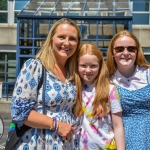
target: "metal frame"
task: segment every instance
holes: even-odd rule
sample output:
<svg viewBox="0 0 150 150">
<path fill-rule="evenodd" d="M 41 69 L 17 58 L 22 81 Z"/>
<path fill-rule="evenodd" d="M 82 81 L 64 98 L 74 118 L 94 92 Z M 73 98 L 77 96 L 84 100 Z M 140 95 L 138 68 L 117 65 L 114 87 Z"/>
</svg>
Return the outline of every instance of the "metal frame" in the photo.
<svg viewBox="0 0 150 150">
<path fill-rule="evenodd" d="M 34 49 L 39 48 L 34 46 L 35 44 L 35 40 L 44 40 L 47 38 L 36 38 L 35 35 L 35 29 L 38 25 L 37 24 L 37 20 L 40 24 L 40 21 L 47 20 L 48 22 L 56 20 L 63 18 L 63 16 L 18 16 L 17 29 L 17 54 L 16 52 L 17 67 L 16 74 L 17 76 L 22 66 L 21 62 L 22 58 L 27 59 L 35 56 L 36 52 L 36 50 Z M 64 16 L 67 18 L 73 19 L 73 20 L 81 22 L 80 26 L 81 32 L 83 28 L 83 26 L 82 22 L 86 22 L 89 26 L 87 30 L 89 30 L 89 29 L 91 25 L 90 23 L 88 24 L 88 22 L 93 22 L 91 21 L 96 22 L 96 33 L 99 33 L 98 32 L 99 26 L 99 22 L 103 22 L 102 23 L 107 21 L 109 25 L 110 24 L 112 23 L 113 30 L 112 28 L 113 33 L 111 37 L 116 33 L 115 28 L 116 30 L 116 22 L 126 22 L 128 23 L 127 28 L 130 31 L 132 31 L 132 16 L 127 16 L 123 17 L 117 16 L 104 16 L 106 17 L 98 16 L 94 16 L 96 17 L 90 16 L 77 16 L 79 17 L 73 16 Z M 32 23 L 32 27 L 29 27 L 28 25 L 28 30 L 32 30 L 32 37 L 26 38 L 20 36 L 20 26 L 23 25 L 22 20 L 26 20 L 31 22 Z M 96 45 L 98 46 L 98 42 L 101 41 L 106 42 L 104 41 L 109 41 L 112 39 L 110 38 L 102 38 L 102 35 L 100 39 L 98 34 L 96 34 L 95 37 L 96 38 L 83 38 L 82 41 L 85 42 L 96 41 Z M 28 46 L 20 46 L 19 44 L 21 39 L 31 40 L 32 41 L 32 45 Z M 30 55 L 22 55 L 21 52 L 21 48 L 30 48 L 32 51 Z M 106 48 L 100 47 L 101 50 L 105 52 Z M 103 23 L 102 26 L 104 25 Z"/>
</svg>

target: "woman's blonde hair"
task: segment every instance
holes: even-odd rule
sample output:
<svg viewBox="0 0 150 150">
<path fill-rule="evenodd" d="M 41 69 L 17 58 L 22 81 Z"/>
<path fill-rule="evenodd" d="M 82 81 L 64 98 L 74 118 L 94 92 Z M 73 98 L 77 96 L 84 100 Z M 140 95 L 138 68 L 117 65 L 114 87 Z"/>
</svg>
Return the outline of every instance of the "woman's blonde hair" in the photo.
<svg viewBox="0 0 150 150">
<path fill-rule="evenodd" d="M 109 72 L 110 76 L 114 74 L 115 73 L 117 69 L 117 65 L 113 57 L 113 51 L 114 45 L 117 39 L 118 39 L 124 36 L 127 36 L 131 38 L 135 41 L 137 49 L 137 55 L 135 63 L 135 65 L 138 65 L 144 67 L 149 67 L 149 65 L 146 60 L 144 56 L 144 54 L 142 50 L 142 48 L 136 36 L 132 33 L 126 30 L 124 30 L 120 32 L 115 35 L 110 42 L 107 53 L 107 58 L 106 62 Z"/>
<path fill-rule="evenodd" d="M 107 67 L 104 61 L 102 53 L 95 45 L 89 44 L 83 44 L 78 52 L 77 59 L 77 63 L 78 63 L 78 59 L 82 56 L 86 54 L 95 55 L 98 59 L 100 68 L 97 76 L 95 80 L 95 97 L 93 103 L 93 116 L 96 116 L 100 114 L 102 115 L 100 116 L 104 116 L 108 112 L 107 108 L 106 103 L 109 102 L 108 96 L 109 92 L 109 75 Z M 82 105 L 82 80 L 79 75 L 78 70 L 78 65 L 76 66 L 75 81 L 77 87 L 77 91 L 76 104 L 74 110 L 74 112 L 76 116 L 80 116 L 83 114 Z"/>
<path fill-rule="evenodd" d="M 76 62 L 75 64 L 76 60 L 77 50 L 78 50 L 81 43 L 81 35 L 80 30 L 76 23 L 72 20 L 68 18 L 63 18 L 55 22 L 53 26 L 51 28 L 49 32 L 46 40 L 39 52 L 37 53 L 36 58 L 41 60 L 42 63 L 44 67 L 51 71 L 53 73 L 56 60 L 55 59 L 52 47 L 52 39 L 56 32 L 58 26 L 64 24 L 68 24 L 76 28 L 78 35 L 78 42 L 77 49 L 73 55 L 68 59 L 66 63 L 66 67 L 68 70 L 71 78 L 72 78 L 74 73 Z"/>
</svg>

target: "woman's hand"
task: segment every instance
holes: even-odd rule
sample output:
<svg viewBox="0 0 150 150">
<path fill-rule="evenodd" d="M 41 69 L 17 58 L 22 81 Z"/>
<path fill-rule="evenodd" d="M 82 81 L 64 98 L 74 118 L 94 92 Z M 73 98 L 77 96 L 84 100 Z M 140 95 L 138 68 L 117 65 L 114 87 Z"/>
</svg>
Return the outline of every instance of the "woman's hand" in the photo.
<svg viewBox="0 0 150 150">
<path fill-rule="evenodd" d="M 58 121 L 57 120 L 58 127 L 57 132 L 61 137 L 62 135 L 63 139 L 65 139 L 69 141 L 71 140 L 73 131 L 72 130 L 72 124 L 68 124 L 64 122 Z"/>
</svg>

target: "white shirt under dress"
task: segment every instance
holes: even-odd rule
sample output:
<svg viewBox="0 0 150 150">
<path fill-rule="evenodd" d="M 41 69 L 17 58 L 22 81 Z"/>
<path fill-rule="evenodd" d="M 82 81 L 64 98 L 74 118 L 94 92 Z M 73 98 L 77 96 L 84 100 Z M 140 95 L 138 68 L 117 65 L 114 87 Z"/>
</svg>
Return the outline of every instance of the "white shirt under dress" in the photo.
<svg viewBox="0 0 150 150">
<path fill-rule="evenodd" d="M 114 84 L 127 89 L 130 90 L 135 90 L 145 87 L 147 84 L 147 80 L 148 76 L 146 75 L 146 70 L 148 71 L 148 75 L 149 75 L 149 69 L 138 66 L 137 66 L 135 71 L 131 77 L 127 78 L 126 78 L 117 70 L 115 74 L 115 76 L 114 74 L 111 78 L 111 80 Z"/>
</svg>

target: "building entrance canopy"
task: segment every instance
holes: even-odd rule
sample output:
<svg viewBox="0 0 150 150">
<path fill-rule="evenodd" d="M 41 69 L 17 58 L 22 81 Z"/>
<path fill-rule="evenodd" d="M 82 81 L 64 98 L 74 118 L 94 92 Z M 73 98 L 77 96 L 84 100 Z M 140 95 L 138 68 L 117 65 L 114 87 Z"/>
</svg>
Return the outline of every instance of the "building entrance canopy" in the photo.
<svg viewBox="0 0 150 150">
<path fill-rule="evenodd" d="M 20 15 L 24 15 L 41 16 L 131 16 L 130 1 L 128 0 L 124 0 L 122 3 L 122 0 L 55 0 L 57 1 L 51 0 L 30 0 L 21 12 Z"/>
<path fill-rule="evenodd" d="M 61 18 L 68 18 L 72 19 L 76 22 L 80 29 L 82 36 L 82 43 L 90 43 L 94 44 L 102 51 L 105 57 L 109 43 L 113 36 L 115 34 L 121 30 L 126 29 L 132 31 L 132 18 L 130 6 L 130 2 L 127 0 L 121 1 L 123 0 L 54 0 L 32 0 L 27 3 L 23 9 L 19 14 L 17 18 L 17 56 L 16 54 L 17 62 L 17 74 L 18 74 L 24 62 L 29 58 L 34 57 L 42 45 L 45 40 L 50 29 L 55 21 Z"/>
</svg>

